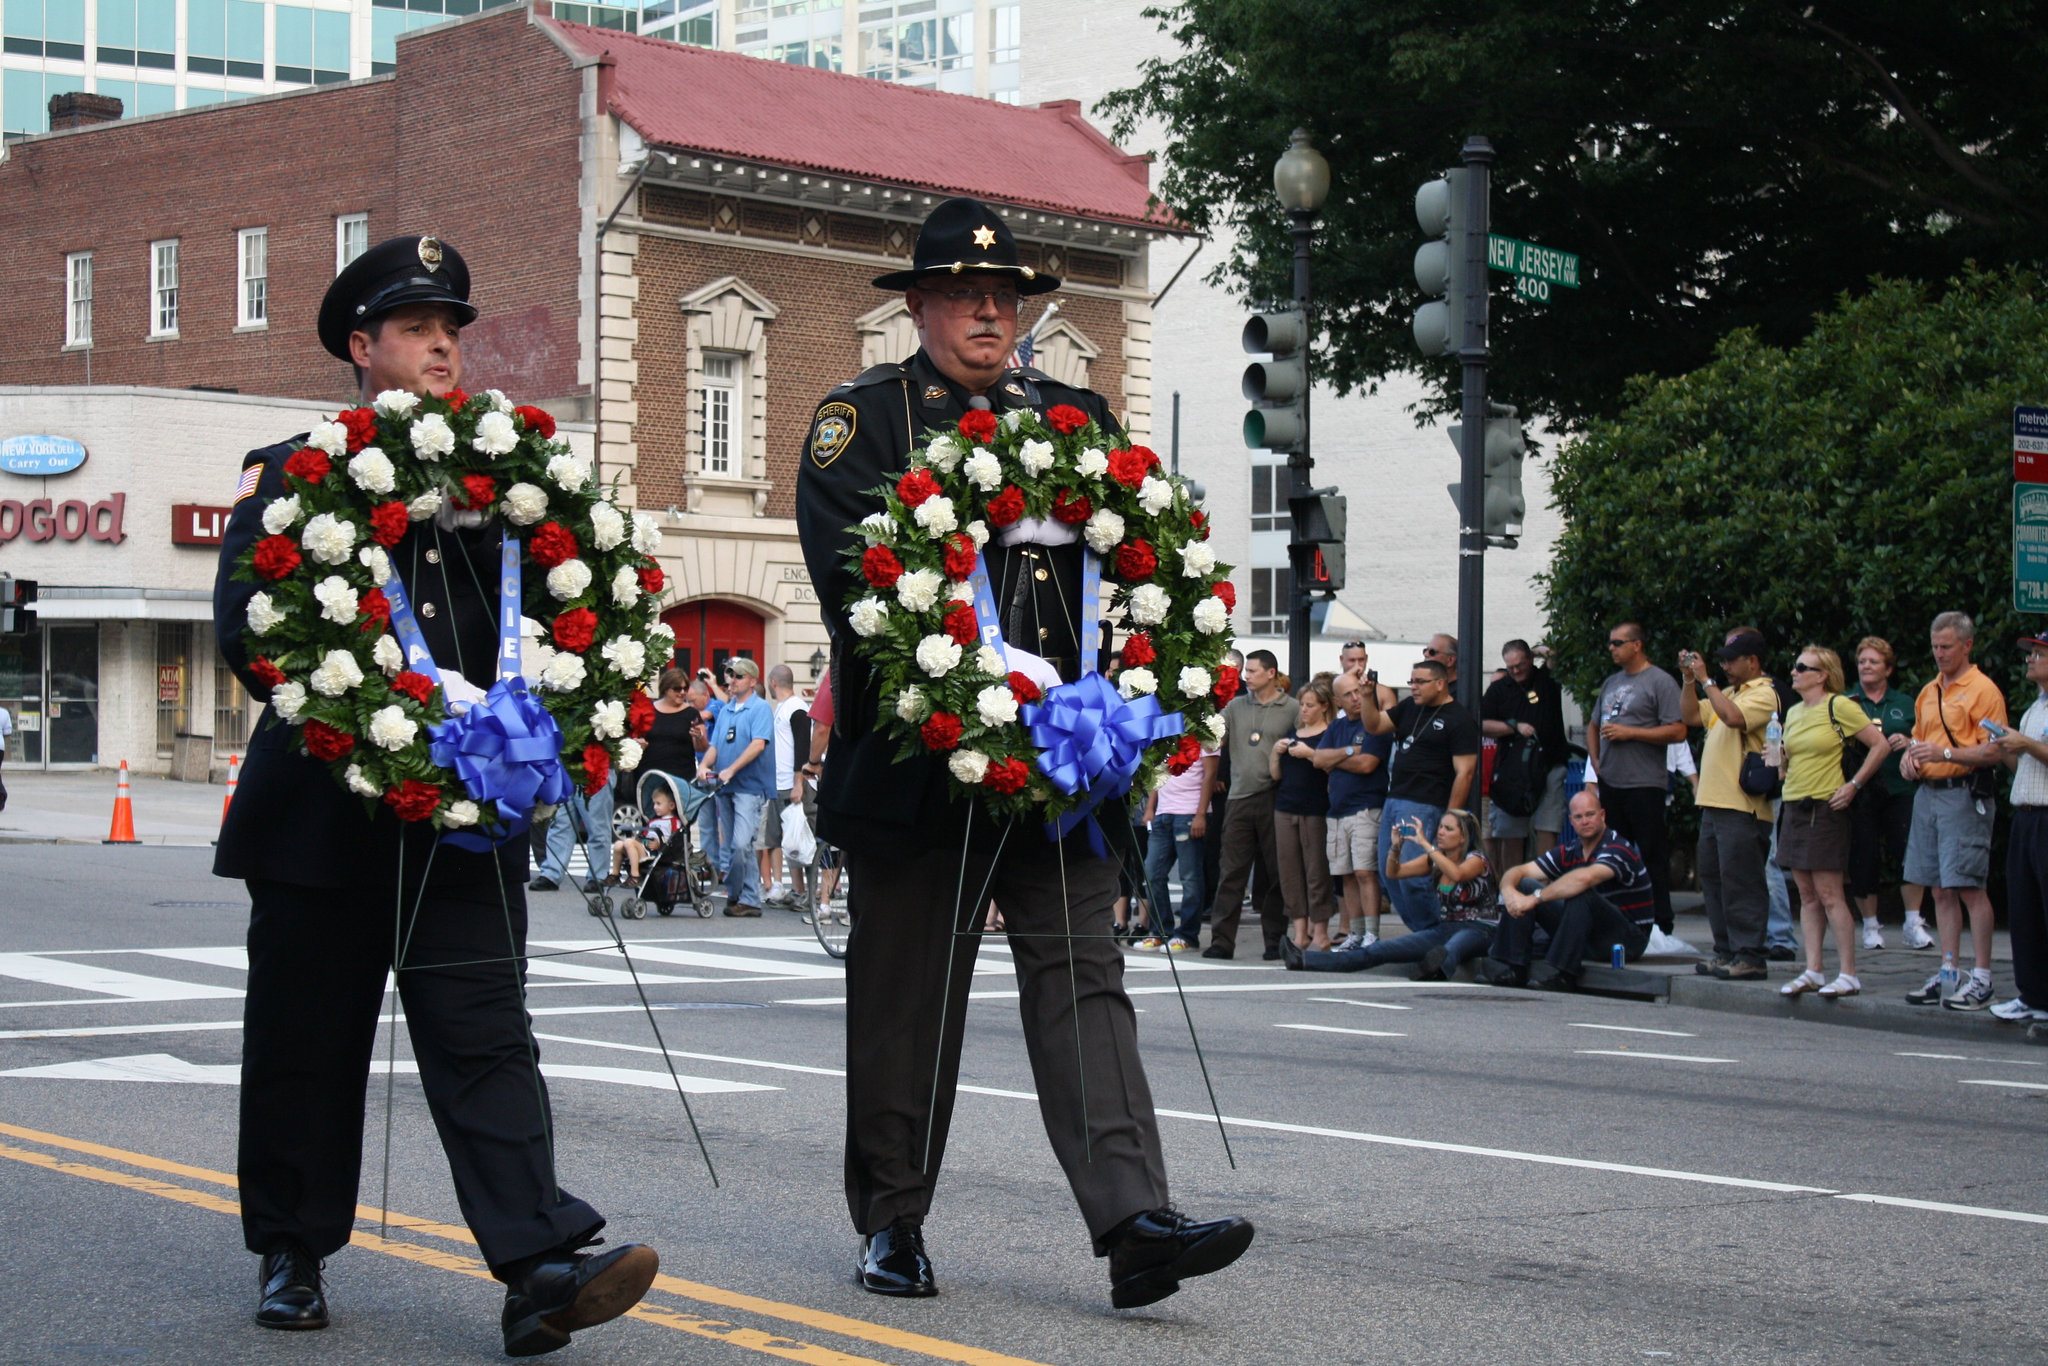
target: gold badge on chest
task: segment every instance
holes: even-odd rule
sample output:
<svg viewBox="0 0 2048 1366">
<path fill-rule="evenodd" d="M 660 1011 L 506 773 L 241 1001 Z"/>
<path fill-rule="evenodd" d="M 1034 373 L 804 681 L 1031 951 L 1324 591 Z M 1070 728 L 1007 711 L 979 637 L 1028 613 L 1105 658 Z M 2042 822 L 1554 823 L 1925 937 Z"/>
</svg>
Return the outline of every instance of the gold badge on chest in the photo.
<svg viewBox="0 0 2048 1366">
<path fill-rule="evenodd" d="M 817 413 L 810 445 L 810 455 L 815 465 L 820 468 L 828 467 L 849 446 L 857 427 L 858 412 L 851 405 L 841 402 L 826 403 Z"/>
</svg>

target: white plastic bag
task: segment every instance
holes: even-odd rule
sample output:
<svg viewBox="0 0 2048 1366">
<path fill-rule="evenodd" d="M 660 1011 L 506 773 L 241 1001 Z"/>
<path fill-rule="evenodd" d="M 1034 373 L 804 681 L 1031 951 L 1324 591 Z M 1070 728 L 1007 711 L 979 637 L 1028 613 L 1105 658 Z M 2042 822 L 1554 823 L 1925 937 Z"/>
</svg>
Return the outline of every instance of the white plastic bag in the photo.
<svg viewBox="0 0 2048 1366">
<path fill-rule="evenodd" d="M 784 809 L 782 816 L 782 848 L 786 859 L 795 864 L 808 867 L 816 857 L 816 842 L 803 811 L 801 802 L 791 801 Z"/>
</svg>

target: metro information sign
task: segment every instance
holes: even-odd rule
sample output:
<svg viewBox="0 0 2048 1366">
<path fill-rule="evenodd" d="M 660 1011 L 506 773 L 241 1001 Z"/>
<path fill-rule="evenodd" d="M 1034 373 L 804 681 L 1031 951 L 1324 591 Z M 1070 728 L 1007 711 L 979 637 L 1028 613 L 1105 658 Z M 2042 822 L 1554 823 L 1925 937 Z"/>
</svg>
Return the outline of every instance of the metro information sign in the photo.
<svg viewBox="0 0 2048 1366">
<path fill-rule="evenodd" d="M 2016 405 L 2013 410 L 2013 477 L 2017 482 L 2048 484 L 2048 407 Z"/>
<path fill-rule="evenodd" d="M 2017 612 L 2048 613 L 2048 486 L 2020 483 L 2013 488 L 2013 606 Z"/>
</svg>

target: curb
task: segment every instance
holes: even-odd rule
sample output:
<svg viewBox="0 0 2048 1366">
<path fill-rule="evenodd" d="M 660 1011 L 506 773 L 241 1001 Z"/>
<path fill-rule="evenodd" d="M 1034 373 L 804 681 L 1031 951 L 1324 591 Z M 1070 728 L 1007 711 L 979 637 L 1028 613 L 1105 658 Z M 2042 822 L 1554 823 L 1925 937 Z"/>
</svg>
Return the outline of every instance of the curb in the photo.
<svg viewBox="0 0 2048 1366">
<path fill-rule="evenodd" d="M 1786 1019 L 1930 1037 L 2005 1043 L 2028 1043 L 2028 1024 L 2004 1022 L 1984 1012 L 1958 1012 L 1939 1007 L 1917 1007 L 1867 994 L 1840 1000 L 1823 1000 L 1810 994 L 1790 999 L 1754 987 L 1696 976 L 1672 976 L 1668 996 L 1668 1004 L 1723 1012 Z"/>
</svg>

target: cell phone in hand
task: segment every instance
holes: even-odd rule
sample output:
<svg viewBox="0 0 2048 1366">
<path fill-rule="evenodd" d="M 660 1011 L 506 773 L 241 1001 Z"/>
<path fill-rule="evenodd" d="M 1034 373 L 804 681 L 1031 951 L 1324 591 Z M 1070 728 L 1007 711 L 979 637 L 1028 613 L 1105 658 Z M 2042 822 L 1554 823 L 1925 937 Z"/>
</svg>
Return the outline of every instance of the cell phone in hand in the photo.
<svg viewBox="0 0 2048 1366">
<path fill-rule="evenodd" d="M 2009 733 L 2006 727 L 1998 723 L 1987 720 L 1981 722 L 1982 728 L 1994 738 L 2000 738 Z"/>
</svg>

